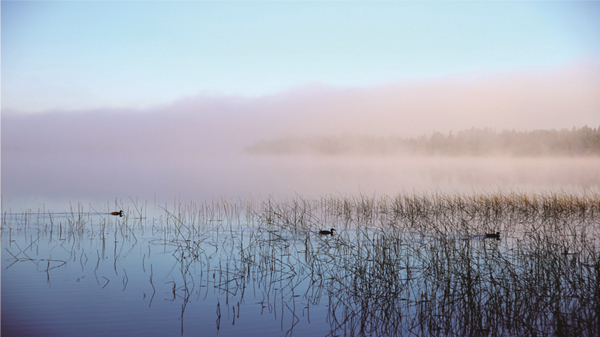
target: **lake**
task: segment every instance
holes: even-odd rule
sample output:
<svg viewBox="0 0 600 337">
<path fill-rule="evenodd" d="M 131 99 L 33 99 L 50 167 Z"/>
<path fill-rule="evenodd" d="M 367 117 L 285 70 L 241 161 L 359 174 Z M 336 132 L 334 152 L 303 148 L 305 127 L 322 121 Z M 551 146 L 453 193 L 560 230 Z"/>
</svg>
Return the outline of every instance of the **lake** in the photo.
<svg viewBox="0 0 600 337">
<path fill-rule="evenodd" d="M 96 208 L 109 202 L 130 203 L 132 199 L 156 204 L 173 203 L 174 199 L 186 202 L 201 202 L 213 199 L 247 197 L 259 198 L 300 196 L 314 198 L 326 196 L 387 195 L 392 196 L 405 192 L 427 193 L 436 191 L 446 193 L 513 191 L 527 192 L 564 191 L 578 193 L 586 189 L 600 189 L 600 157 L 557 158 L 553 157 L 453 157 L 325 156 L 255 156 L 239 154 L 199 155 L 175 153 L 169 156 L 128 153 L 116 153 L 109 156 L 73 154 L 20 154 L 9 152 L 2 153 L 2 211 L 17 212 L 47 208 L 54 211 L 68 211 L 72 203 L 92 204 Z"/>
<path fill-rule="evenodd" d="M 6 336 L 115 336 L 146 335 L 176 336 L 211 335 L 228 336 L 253 335 L 267 336 L 442 335 L 497 336 L 528 335 L 598 335 L 600 323 L 600 194 L 591 191 L 569 192 L 405 192 L 393 195 L 303 196 L 215 198 L 197 203 L 175 200 L 164 203 L 135 199 L 109 201 L 103 204 L 73 203 L 63 211 L 41 208 L 18 212 L 2 212 L 2 333 Z M 321 235 L 320 230 L 335 228 L 333 235 Z M 108 214 L 123 209 L 123 217 Z"/>
</svg>

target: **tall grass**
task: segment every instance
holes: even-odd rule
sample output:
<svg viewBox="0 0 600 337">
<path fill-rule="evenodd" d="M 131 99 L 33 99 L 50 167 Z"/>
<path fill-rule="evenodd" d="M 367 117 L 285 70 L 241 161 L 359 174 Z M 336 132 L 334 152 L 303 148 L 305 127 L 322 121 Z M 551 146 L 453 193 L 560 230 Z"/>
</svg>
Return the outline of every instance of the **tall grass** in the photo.
<svg viewBox="0 0 600 337">
<path fill-rule="evenodd" d="M 317 302 L 322 295 L 327 298 L 331 333 L 387 335 L 421 334 L 436 335 L 598 335 L 600 321 L 600 195 L 589 192 L 578 195 L 564 193 L 530 194 L 510 193 L 450 195 L 444 194 L 411 194 L 392 197 L 343 197 L 271 199 L 237 204 L 217 203 L 194 210 L 206 219 L 230 220 L 244 213 L 247 226 L 243 229 L 226 228 L 224 223 L 213 224 L 210 228 L 224 229 L 229 243 L 228 259 L 219 261 L 218 288 L 229 294 L 243 292 L 250 277 L 270 296 L 275 289 L 283 296 L 295 293 L 301 288 L 308 303 Z M 319 237 L 318 229 L 336 227 L 339 234 L 329 238 Z M 501 232 L 501 240 L 485 240 L 485 233 Z M 187 242 L 183 250 L 195 250 Z"/>
<path fill-rule="evenodd" d="M 221 320 L 238 317 L 247 297 L 259 298 L 260 310 L 270 312 L 281 321 L 281 328 L 289 335 L 304 316 L 310 322 L 310 308 L 325 306 L 331 335 L 440 335 L 485 336 L 543 335 L 560 336 L 598 336 L 600 331 L 600 195 L 595 192 L 530 194 L 512 192 L 484 194 L 400 194 L 393 197 L 385 196 L 325 197 L 316 199 L 294 198 L 239 199 L 184 204 L 177 200 L 171 205 L 158 206 L 161 214 L 138 224 L 127 216 L 101 226 L 100 238 L 112 233 L 135 239 L 133 229 L 153 231 L 149 246 L 169 247 L 181 276 L 172 282 L 173 300 L 181 300 L 181 327 L 183 335 L 185 309 L 193 298 L 206 298 L 210 292 L 220 294 L 216 309 L 217 329 L 221 328 Z M 92 222 L 77 208 L 68 215 L 67 226 L 71 233 L 78 233 Z M 4 213 L 3 228 L 12 230 L 32 220 L 33 214 L 11 215 Z M 319 236 L 318 230 L 336 228 L 334 236 Z M 486 239 L 484 234 L 500 232 L 500 240 Z M 136 202 L 134 214 L 146 214 Z M 130 281 L 124 270 L 123 285 Z M 150 283 L 155 291 L 151 267 Z M 234 312 L 233 317 L 220 312 Z"/>
</svg>

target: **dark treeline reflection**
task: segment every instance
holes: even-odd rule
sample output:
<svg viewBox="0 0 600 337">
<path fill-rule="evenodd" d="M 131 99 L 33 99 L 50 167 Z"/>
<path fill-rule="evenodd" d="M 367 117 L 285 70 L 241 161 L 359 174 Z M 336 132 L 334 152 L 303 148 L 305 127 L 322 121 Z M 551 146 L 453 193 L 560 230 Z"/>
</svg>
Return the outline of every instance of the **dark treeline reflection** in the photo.
<svg viewBox="0 0 600 337">
<path fill-rule="evenodd" d="M 363 155 L 400 154 L 427 155 L 461 155 L 480 156 L 501 155 L 524 156 L 600 156 L 600 128 L 585 127 L 557 130 L 511 131 L 507 130 L 497 132 L 489 128 L 479 129 L 473 128 L 446 135 L 435 131 L 431 136 L 422 136 L 418 138 L 410 138 L 345 135 L 341 136 L 328 136 L 309 138 L 288 137 L 271 140 L 260 140 L 245 150 L 249 153 L 256 154 L 311 154 L 332 155 L 355 154 Z"/>
<path fill-rule="evenodd" d="M 146 204 L 117 205 L 126 211 L 123 218 L 86 211 L 80 204 L 64 215 L 42 211 L 19 214 L 4 213 L 2 226 L 3 288 L 3 332 L 23 332 L 25 323 L 48 314 L 39 300 L 45 298 L 60 311 L 62 320 L 41 320 L 40 329 L 68 336 L 86 331 L 94 335 L 95 312 L 112 311 L 120 320 L 104 322 L 103 334 L 124 335 L 129 328 L 171 335 L 203 334 L 236 335 L 252 330 L 266 336 L 301 334 L 325 336 L 408 335 L 513 336 L 517 335 L 598 336 L 600 329 L 600 195 L 596 193 L 572 194 L 407 194 L 394 197 L 350 197 L 216 200 L 201 204 L 173 204 L 148 211 Z M 71 296 L 69 291 L 79 291 L 85 299 L 85 306 Z M 336 228 L 334 235 L 320 235 L 318 230 Z M 19 309 L 27 309 L 27 317 L 19 316 Z M 77 320 L 77 325 L 64 324 L 64 320 Z M 86 315 L 73 314 L 85 307 Z M 22 301 L 32 295 L 37 302 Z"/>
</svg>

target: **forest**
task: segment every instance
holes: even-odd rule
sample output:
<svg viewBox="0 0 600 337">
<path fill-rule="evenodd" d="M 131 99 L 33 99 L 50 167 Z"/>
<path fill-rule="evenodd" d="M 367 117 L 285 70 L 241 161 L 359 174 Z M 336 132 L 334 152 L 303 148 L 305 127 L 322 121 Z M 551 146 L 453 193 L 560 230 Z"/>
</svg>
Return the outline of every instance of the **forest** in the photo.
<svg viewBox="0 0 600 337">
<path fill-rule="evenodd" d="M 421 136 L 416 138 L 386 137 L 367 135 L 360 135 L 324 136 L 307 138 L 289 137 L 258 141 L 244 150 L 249 154 L 281 155 L 302 154 L 327 155 L 431 155 L 454 156 L 600 156 L 600 128 L 591 128 L 586 125 L 580 128 L 524 131 L 506 130 L 499 132 L 491 128 L 476 128 L 443 134 L 437 131 L 428 136 Z"/>
</svg>

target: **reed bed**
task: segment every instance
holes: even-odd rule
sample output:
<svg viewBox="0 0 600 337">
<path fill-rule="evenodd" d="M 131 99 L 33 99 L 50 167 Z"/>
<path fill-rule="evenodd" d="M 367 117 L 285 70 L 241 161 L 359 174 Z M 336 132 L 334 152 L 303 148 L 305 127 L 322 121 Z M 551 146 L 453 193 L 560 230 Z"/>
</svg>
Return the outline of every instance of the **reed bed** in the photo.
<svg viewBox="0 0 600 337">
<path fill-rule="evenodd" d="M 577 194 L 562 193 L 424 194 L 401 194 L 394 197 L 376 196 L 305 198 L 217 200 L 201 204 L 183 204 L 176 200 L 173 205 L 158 206 L 161 215 L 142 222 L 128 217 L 95 227 L 98 236 L 119 235 L 134 240 L 135 230 L 153 230 L 149 247 L 161 246 L 175 258 L 178 279 L 172 281 L 173 300 L 181 301 L 181 333 L 184 334 L 184 315 L 189 301 L 208 297 L 209 293 L 219 298 L 215 309 L 216 329 L 221 329 L 221 319 L 236 320 L 245 306 L 257 307 L 281 320 L 281 330 L 288 336 L 302 322 L 311 320 L 311 310 L 324 310 L 329 329 L 322 334 L 356 336 L 404 335 L 467 336 L 598 336 L 600 332 L 600 194 L 588 191 Z M 92 223 L 76 207 L 65 222 L 71 233 L 76 233 Z M 34 214 L 9 215 L 4 213 L 3 228 L 12 230 L 33 218 Z M 334 235 L 320 235 L 318 230 L 336 228 Z M 143 208 L 136 204 L 131 214 L 144 215 Z M 486 238 L 486 234 L 500 232 L 500 239 Z"/>
<path fill-rule="evenodd" d="M 598 335 L 600 322 L 600 195 L 590 192 L 577 195 L 564 193 L 536 194 L 507 193 L 462 195 L 399 195 L 395 197 L 329 197 L 318 199 L 293 198 L 276 200 L 271 199 L 234 206 L 224 203 L 198 209 L 203 221 L 227 220 L 208 228 L 223 228 L 228 237 L 218 244 L 229 247 L 226 261 L 219 260 L 218 288 L 228 294 L 243 294 L 249 279 L 254 280 L 253 286 L 264 290 L 263 297 L 269 302 L 274 289 L 282 298 L 300 292 L 308 306 L 327 298 L 331 335 L 459 335 L 480 336 L 543 335 Z M 226 229 L 226 223 L 243 213 L 245 226 Z M 337 236 L 323 237 L 318 235 L 318 229 L 337 228 Z M 198 247 L 187 243 L 178 247 L 196 257 Z M 501 240 L 485 239 L 485 233 L 501 232 Z M 198 230 L 197 226 L 187 226 L 186 230 Z M 283 298 L 279 306 L 288 305 Z"/>
</svg>

